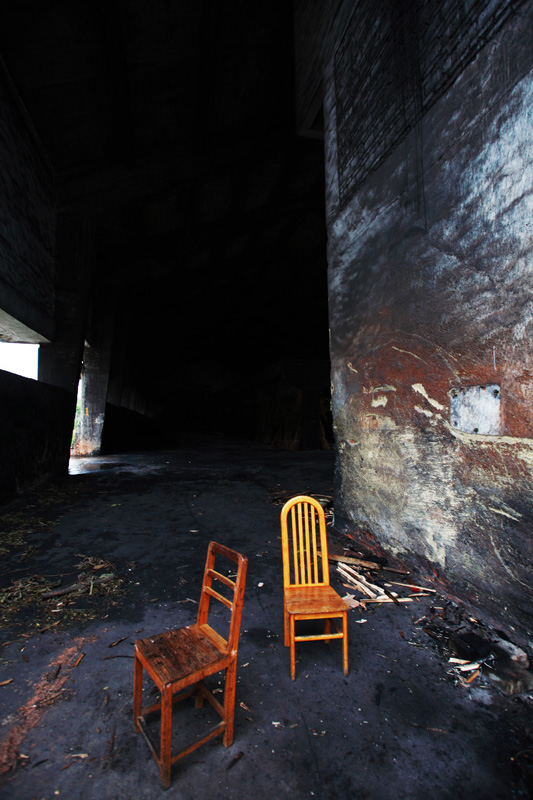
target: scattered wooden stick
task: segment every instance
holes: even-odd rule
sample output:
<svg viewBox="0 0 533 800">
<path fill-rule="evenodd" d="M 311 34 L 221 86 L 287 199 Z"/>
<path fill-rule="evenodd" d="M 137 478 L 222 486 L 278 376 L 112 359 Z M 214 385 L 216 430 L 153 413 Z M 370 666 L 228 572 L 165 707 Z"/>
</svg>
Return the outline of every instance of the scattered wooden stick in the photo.
<svg viewBox="0 0 533 800">
<path fill-rule="evenodd" d="M 116 646 L 120 643 L 126 640 L 128 637 L 124 636 L 126 637 L 122 637 L 115 641 L 109 644 L 108 647 L 111 648 Z"/>
<path fill-rule="evenodd" d="M 115 575 L 111 574 L 107 575 L 103 575 L 86 582 L 79 582 L 53 590 L 41 593 L 42 599 L 47 599 L 60 596 L 82 590 L 88 589 L 92 586 L 101 584 L 109 581 L 115 578 Z"/>
<path fill-rule="evenodd" d="M 328 560 L 349 564 L 353 564 L 369 569 L 379 570 L 383 566 L 374 562 L 364 560 L 354 557 L 334 554 L 328 553 Z"/>
<path fill-rule="evenodd" d="M 388 589 L 384 588 L 383 590 L 386 595 L 397 605 L 399 605 L 400 604 L 398 598 L 391 592 Z"/>
<path fill-rule="evenodd" d="M 363 604 L 372 603 L 391 603 L 394 601 L 385 595 L 375 598 L 363 598 L 359 601 Z M 413 602 L 413 599 L 409 597 L 400 597 L 395 599 L 400 603 Z"/>
<path fill-rule="evenodd" d="M 230 769 L 236 764 L 239 759 L 243 757 L 244 753 L 244 752 L 240 751 L 240 752 L 236 754 L 234 758 L 230 761 L 226 768 L 226 771 Z"/>
<path fill-rule="evenodd" d="M 419 586 L 413 583 L 405 583 L 394 581 L 389 581 L 390 584 L 409 588 L 413 589 L 417 589 L 426 592 L 432 593 L 436 593 L 436 590 L 432 588 Z"/>
<path fill-rule="evenodd" d="M 482 662 L 477 661 L 477 662 L 466 663 L 456 665 L 456 668 L 463 672 L 478 670 L 481 666 Z"/>
<path fill-rule="evenodd" d="M 341 575 L 342 575 L 356 588 L 365 595 L 370 598 L 374 598 L 377 596 L 375 591 L 371 589 L 362 582 L 349 573 L 346 568 L 341 565 L 340 564 L 337 568 Z"/>
<path fill-rule="evenodd" d="M 361 574 L 351 567 L 347 565 L 338 564 L 337 570 L 342 574 L 349 579 L 353 579 L 364 585 L 374 593 L 383 593 L 382 587 L 376 585 L 370 582 Z"/>
<path fill-rule="evenodd" d="M 40 629 L 39 632 L 41 634 L 60 624 L 60 620 L 57 621 L 51 624 Z"/>
</svg>

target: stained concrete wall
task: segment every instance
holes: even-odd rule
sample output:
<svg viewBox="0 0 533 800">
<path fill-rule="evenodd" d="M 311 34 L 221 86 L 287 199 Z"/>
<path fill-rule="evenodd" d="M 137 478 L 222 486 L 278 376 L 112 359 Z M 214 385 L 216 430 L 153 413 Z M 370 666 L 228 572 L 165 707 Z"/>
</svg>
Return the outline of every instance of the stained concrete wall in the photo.
<svg viewBox="0 0 533 800">
<path fill-rule="evenodd" d="M 325 105 L 333 416 L 337 450 L 335 522 L 344 531 L 359 529 L 396 553 L 417 561 L 429 575 L 518 639 L 533 641 L 533 593 L 531 585 L 531 550 L 533 443 L 532 399 L 533 269 L 533 4 L 479 1 L 468 5 L 450 0 L 418 4 L 362 1 L 351 5 L 351 17 L 340 31 L 323 19 L 322 63 Z M 451 414 L 451 405 L 473 386 L 480 397 L 488 385 L 500 387 L 499 421 L 491 434 L 477 433 Z M 483 407 L 474 410 L 483 421 Z"/>
<path fill-rule="evenodd" d="M 58 387 L 44 385 L 32 380 L 0 370 L 0 493 L 0 503 L 7 501 L 20 492 L 24 491 L 65 470 L 65 453 L 68 457 L 71 430 L 64 424 L 70 411 L 71 400 L 68 392 Z"/>
<path fill-rule="evenodd" d="M 51 339 L 53 334 L 54 287 L 55 211 L 54 174 L 31 123 L 19 101 L 0 58 L 0 328 L 0 336 L 6 341 L 44 342 Z"/>
<path fill-rule="evenodd" d="M 4 341 L 41 342 L 39 357 L 39 382 L 0 371 L 0 503 L 53 475 L 67 471 L 84 330 L 70 324 L 69 329 L 78 340 L 65 346 L 64 318 L 68 315 L 78 323 L 80 306 L 75 295 L 60 278 L 75 273 L 77 262 L 69 256 L 63 260 L 63 270 L 56 270 L 56 251 L 66 249 L 58 240 L 54 173 L 32 124 L 0 60 L 0 336 Z M 62 225 L 63 233 L 69 227 L 69 235 L 58 238 L 72 240 L 72 225 Z M 70 357 L 77 344 L 79 352 L 77 359 Z"/>
</svg>

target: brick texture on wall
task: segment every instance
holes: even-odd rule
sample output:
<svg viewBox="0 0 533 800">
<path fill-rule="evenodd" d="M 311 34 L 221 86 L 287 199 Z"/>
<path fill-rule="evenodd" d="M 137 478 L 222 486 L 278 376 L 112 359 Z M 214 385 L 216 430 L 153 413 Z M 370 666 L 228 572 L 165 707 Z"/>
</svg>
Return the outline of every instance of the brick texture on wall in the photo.
<svg viewBox="0 0 533 800">
<path fill-rule="evenodd" d="M 358 0 L 347 28 L 334 54 L 334 68 L 336 99 L 336 125 L 339 144 L 338 168 L 341 200 L 346 201 L 372 171 L 378 168 L 402 139 L 442 96 L 482 49 L 499 31 L 518 6 L 513 0 L 473 0 L 467 4 L 462 0 L 425 0 L 421 3 L 410 0 Z"/>
<path fill-rule="evenodd" d="M 53 171 L 40 150 L 23 111 L 18 104 L 8 77 L 0 68 L 0 309 L 45 337 L 51 335 L 53 313 L 55 229 L 55 204 Z"/>
</svg>

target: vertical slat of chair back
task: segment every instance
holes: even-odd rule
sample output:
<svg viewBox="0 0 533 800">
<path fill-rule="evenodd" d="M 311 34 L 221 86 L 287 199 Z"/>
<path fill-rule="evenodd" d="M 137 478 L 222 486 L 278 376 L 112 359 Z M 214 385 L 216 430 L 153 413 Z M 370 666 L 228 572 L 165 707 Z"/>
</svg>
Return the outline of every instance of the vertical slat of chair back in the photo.
<svg viewBox="0 0 533 800">
<path fill-rule="evenodd" d="M 305 496 L 297 496 L 284 505 L 281 514 L 284 586 L 329 585 L 329 575 L 325 518 L 322 506 L 313 498 Z"/>
<path fill-rule="evenodd" d="M 215 599 L 229 609 L 231 615 L 227 640 L 228 652 L 232 652 L 237 649 L 242 613 L 248 558 L 220 544 L 211 541 L 208 549 L 197 619 L 197 624 L 204 624 L 208 622 L 210 604 L 211 599 Z M 215 569 L 215 559 L 216 555 L 222 556 L 236 564 L 237 570 L 235 581 L 222 574 Z M 213 580 L 219 581 L 231 590 L 231 599 L 227 598 L 213 588 Z"/>
</svg>

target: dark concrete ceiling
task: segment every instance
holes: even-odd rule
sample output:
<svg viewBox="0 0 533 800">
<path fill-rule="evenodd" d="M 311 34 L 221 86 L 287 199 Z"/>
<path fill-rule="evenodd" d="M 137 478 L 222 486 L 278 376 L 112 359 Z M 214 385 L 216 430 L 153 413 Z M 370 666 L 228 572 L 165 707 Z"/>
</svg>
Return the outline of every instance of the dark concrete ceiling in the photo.
<svg viewBox="0 0 533 800">
<path fill-rule="evenodd" d="M 295 135 L 292 6 L 290 0 L 57 0 L 19 0 L 2 6 L 0 38 L 1 54 L 57 173 L 59 208 L 67 213 L 92 219 L 98 230 L 97 278 L 100 292 L 116 296 L 120 320 L 133 326 L 140 343 L 169 342 L 181 363 L 206 358 L 219 360 L 246 374 L 286 356 L 328 357 L 324 203 L 323 142 Z"/>
</svg>

